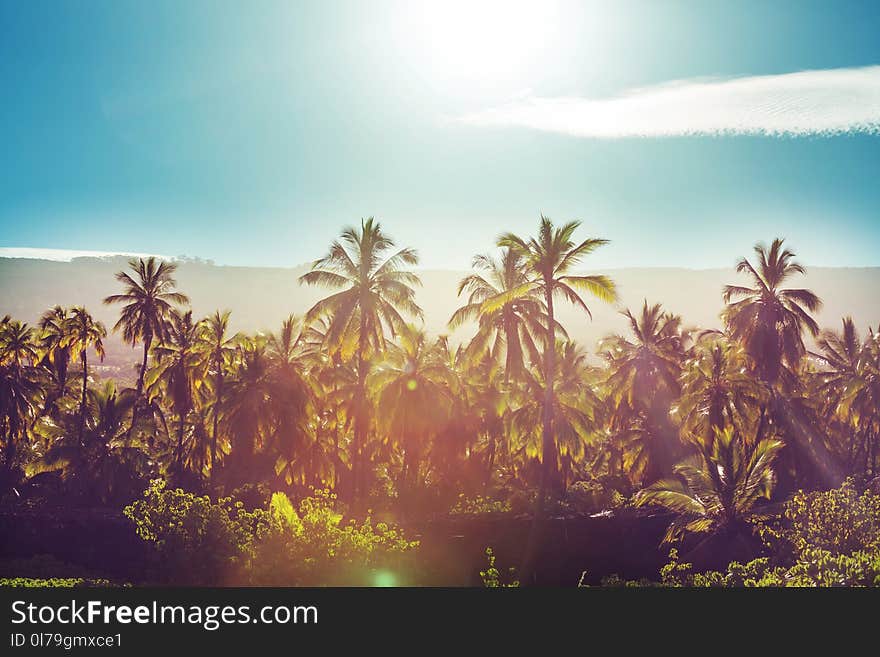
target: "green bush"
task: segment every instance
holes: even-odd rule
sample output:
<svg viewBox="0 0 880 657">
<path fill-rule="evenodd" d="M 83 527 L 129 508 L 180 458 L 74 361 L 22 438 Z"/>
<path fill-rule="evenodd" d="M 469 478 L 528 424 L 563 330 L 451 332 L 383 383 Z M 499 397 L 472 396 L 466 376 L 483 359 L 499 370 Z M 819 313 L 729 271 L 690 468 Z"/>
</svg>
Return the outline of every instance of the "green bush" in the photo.
<svg viewBox="0 0 880 657">
<path fill-rule="evenodd" d="M 766 541 L 779 551 L 787 550 L 796 558 L 806 550 L 821 549 L 833 555 L 850 554 L 857 551 L 872 551 L 880 549 L 880 496 L 870 491 L 859 492 L 853 481 L 849 478 L 840 488 L 806 493 L 800 491 L 786 504 L 781 525 L 777 528 L 765 528 L 763 533 Z"/>
<path fill-rule="evenodd" d="M 591 514 L 621 507 L 625 504 L 625 498 L 616 490 L 604 486 L 601 482 L 594 480 L 576 482 L 569 486 L 566 492 L 566 501 L 573 512 Z"/>
<path fill-rule="evenodd" d="M 479 495 L 468 497 L 463 493 L 459 495 L 456 502 L 450 510 L 450 515 L 472 515 L 495 514 L 507 513 L 511 511 L 511 503 L 505 500 L 494 499 L 490 497 Z"/>
<path fill-rule="evenodd" d="M 647 584 L 678 587 L 783 587 L 880 586 L 880 495 L 867 491 L 861 493 L 849 479 L 838 489 L 805 493 L 800 491 L 786 504 L 780 521 L 774 526 L 761 527 L 761 533 L 774 556 L 756 559 L 744 564 L 732 561 L 725 572 L 694 572 L 692 564 L 679 561 L 676 549 L 669 553 L 669 562 L 660 570 L 660 582 Z M 602 581 L 604 586 L 641 586 L 646 582 L 625 582 L 616 576 Z"/>
<path fill-rule="evenodd" d="M 182 584 L 217 585 L 236 579 L 252 549 L 254 539 L 268 522 L 263 510 L 247 511 L 242 502 L 232 502 L 231 498 L 222 498 L 213 504 L 208 496 L 199 496 L 181 489 L 167 489 L 164 480 L 153 480 L 141 499 L 124 508 L 124 514 L 134 522 L 136 532 L 143 540 L 154 544 L 156 578 Z"/>
<path fill-rule="evenodd" d="M 485 588 L 514 588 L 519 587 L 520 583 L 516 578 L 516 570 L 512 567 L 508 569 L 506 576 L 503 576 L 500 569 L 496 564 L 496 557 L 491 547 L 487 547 L 485 551 L 487 562 L 486 570 L 480 571 L 480 576 Z"/>
<path fill-rule="evenodd" d="M 200 496 L 178 489 L 168 490 L 162 480 L 156 480 L 138 501 L 127 507 L 124 512 L 134 523 L 138 536 L 154 545 L 155 566 L 158 579 L 177 583 L 297 586 L 343 585 L 364 585 L 391 582 L 391 573 L 382 571 L 398 563 L 402 555 L 414 549 L 418 543 L 406 539 L 400 531 L 383 523 L 373 524 L 370 516 L 359 524 L 354 521 L 344 522 L 342 514 L 335 510 L 336 497 L 327 491 L 316 490 L 295 508 L 284 493 L 274 493 L 267 508 L 248 511 L 242 502 L 226 498 L 213 502 L 206 496 Z"/>
<path fill-rule="evenodd" d="M 345 524 L 342 514 L 335 510 L 336 496 L 325 490 L 314 490 L 312 496 L 302 500 L 296 509 L 284 493 L 275 493 L 270 502 L 268 514 L 269 526 L 256 540 L 249 570 L 251 584 L 263 585 L 303 586 L 397 584 L 401 575 L 399 571 L 403 556 L 418 546 L 418 542 L 407 540 L 400 530 L 385 523 L 373 523 L 369 516 L 361 523 L 351 520 Z"/>
<path fill-rule="evenodd" d="M 62 578 L 38 579 L 34 578 L 16 577 L 18 578 L 0 578 L 0 587 L 48 588 L 58 587 L 61 588 L 88 588 L 107 587 L 116 586 L 108 580 L 102 579 Z"/>
</svg>

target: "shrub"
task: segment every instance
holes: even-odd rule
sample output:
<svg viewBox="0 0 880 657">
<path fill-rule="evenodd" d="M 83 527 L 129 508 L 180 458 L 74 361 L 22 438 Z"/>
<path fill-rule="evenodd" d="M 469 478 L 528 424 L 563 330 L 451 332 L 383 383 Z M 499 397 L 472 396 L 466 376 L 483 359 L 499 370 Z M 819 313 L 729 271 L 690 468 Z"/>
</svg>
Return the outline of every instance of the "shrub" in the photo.
<svg viewBox="0 0 880 657">
<path fill-rule="evenodd" d="M 376 582 L 381 569 L 398 563 L 402 555 L 414 549 L 418 544 L 405 538 L 399 530 L 384 523 L 373 524 L 370 516 L 358 525 L 354 520 L 344 524 L 342 514 L 335 510 L 336 497 L 325 490 L 316 490 L 295 508 L 285 494 L 274 493 L 267 509 L 247 510 L 242 502 L 223 498 L 214 503 L 206 496 L 198 496 L 180 489 L 168 490 L 162 480 L 155 480 L 142 498 L 123 511 L 134 523 L 138 536 L 154 545 L 158 578 L 178 583 L 307 586 L 332 585 L 366 585 Z"/>
<path fill-rule="evenodd" d="M 706 587 L 710 586 L 783 587 L 880 586 L 880 496 L 870 491 L 859 492 L 852 480 L 847 480 L 839 489 L 806 493 L 798 492 L 785 506 L 781 521 L 776 527 L 766 526 L 761 528 L 762 535 L 774 552 L 773 558 L 764 557 L 744 563 L 731 562 L 725 571 L 694 572 L 692 564 L 680 562 L 676 550 L 670 551 L 669 561 L 660 571 L 660 586 Z M 603 586 L 644 585 L 644 582 L 625 582 L 614 576 L 603 581 Z"/>
<path fill-rule="evenodd" d="M 625 499 L 619 491 L 610 488 L 606 488 L 601 482 L 594 480 L 588 481 L 578 481 L 569 486 L 566 492 L 566 499 L 570 507 L 574 512 L 592 514 L 621 507 L 625 504 Z"/>
<path fill-rule="evenodd" d="M 495 499 L 478 495 L 471 497 L 466 497 L 463 492 L 459 496 L 455 504 L 450 511 L 450 515 L 475 515 L 507 513 L 511 511 L 511 505 L 509 501 Z"/>
<path fill-rule="evenodd" d="M 155 546 L 156 575 L 159 579 L 188 584 L 221 584 L 237 576 L 252 548 L 254 538 L 268 522 L 263 510 L 247 511 L 242 502 L 232 502 L 230 498 L 222 498 L 213 504 L 208 496 L 199 496 L 181 489 L 167 489 L 164 480 L 153 480 L 141 499 L 124 508 L 124 514 L 133 521 L 138 535 Z"/>
<path fill-rule="evenodd" d="M 509 568 L 506 577 L 502 576 L 500 569 L 496 566 L 496 557 L 491 547 L 487 547 L 485 552 L 487 559 L 487 565 L 486 570 L 480 571 L 480 576 L 485 588 L 514 588 L 519 587 L 519 582 L 515 576 L 515 568 Z"/>
<path fill-rule="evenodd" d="M 880 549 L 880 496 L 870 491 L 858 492 L 852 479 L 847 479 L 840 488 L 806 493 L 799 491 L 785 506 L 783 522 L 779 528 L 764 528 L 764 538 L 778 550 L 788 550 L 795 558 L 806 550 L 821 549 L 833 555 L 848 554 L 858 551 L 875 551 Z"/>
<path fill-rule="evenodd" d="M 256 541 L 250 569 L 251 583 L 291 586 L 352 585 L 369 585 L 382 581 L 383 570 L 400 567 L 401 557 L 418 546 L 418 542 L 407 540 L 400 530 L 385 523 L 374 524 L 369 516 L 359 524 L 354 519 L 345 524 L 342 514 L 335 510 L 336 495 L 324 490 L 315 490 L 312 496 L 302 500 L 296 509 L 284 493 L 274 493 L 268 511 L 269 527 Z"/>
<path fill-rule="evenodd" d="M 0 578 L 0 587 L 44 588 L 88 588 L 107 587 L 116 586 L 107 579 L 60 578 L 39 579 L 19 577 L 17 578 Z"/>
</svg>

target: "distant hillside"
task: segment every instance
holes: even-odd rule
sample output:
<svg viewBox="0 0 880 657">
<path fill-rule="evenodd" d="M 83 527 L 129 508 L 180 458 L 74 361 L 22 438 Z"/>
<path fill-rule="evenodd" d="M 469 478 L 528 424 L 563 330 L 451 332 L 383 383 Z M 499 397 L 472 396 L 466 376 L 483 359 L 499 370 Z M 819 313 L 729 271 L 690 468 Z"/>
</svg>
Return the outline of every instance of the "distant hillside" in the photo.
<svg viewBox="0 0 880 657">
<path fill-rule="evenodd" d="M 232 309 L 233 330 L 274 330 L 289 313 L 301 314 L 325 292 L 319 289 L 300 286 L 296 280 L 307 268 L 224 267 L 202 262 L 181 262 L 177 274 L 179 288 L 190 296 L 195 314 L 201 316 L 220 308 Z M 116 320 L 118 309 L 102 305 L 102 298 L 121 289 L 113 274 L 126 266 L 127 257 L 107 258 L 76 258 L 69 262 L 28 259 L 0 258 L 0 315 L 7 314 L 32 323 L 51 305 L 85 305 L 110 328 Z M 722 307 L 721 291 L 724 284 L 739 280 L 732 269 L 695 270 L 663 268 L 628 268 L 604 271 L 617 282 L 621 296 L 620 308 L 641 306 L 643 299 L 661 303 L 668 309 L 682 315 L 687 326 L 718 327 L 718 315 Z M 817 320 L 824 327 L 838 327 L 842 316 L 850 313 L 861 330 L 880 324 L 880 268 L 808 268 L 808 275 L 792 284 L 813 289 L 825 302 Z M 425 312 L 425 327 L 432 333 L 448 333 L 446 322 L 460 301 L 456 296 L 457 283 L 466 272 L 427 270 L 419 271 L 423 284 L 416 297 Z M 592 301 L 593 321 L 562 303 L 558 314 L 573 338 L 593 349 L 599 339 L 609 333 L 625 330 L 625 321 L 615 308 L 598 301 Z M 467 331 L 463 329 L 452 337 L 466 339 Z M 122 345 L 112 344 L 113 353 L 118 353 Z"/>
</svg>

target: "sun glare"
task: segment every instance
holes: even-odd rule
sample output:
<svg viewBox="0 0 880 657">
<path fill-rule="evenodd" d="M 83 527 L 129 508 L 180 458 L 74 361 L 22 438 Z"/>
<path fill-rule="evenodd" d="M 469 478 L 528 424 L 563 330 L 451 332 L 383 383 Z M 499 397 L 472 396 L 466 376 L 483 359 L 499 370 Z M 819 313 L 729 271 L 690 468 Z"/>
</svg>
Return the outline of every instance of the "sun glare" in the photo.
<svg viewBox="0 0 880 657">
<path fill-rule="evenodd" d="M 439 81 L 466 81 L 486 83 L 516 81 L 540 68 L 553 44 L 559 26 L 555 2 L 550 1 L 518 0 L 424 0 L 420 2 L 407 3 L 399 13 L 398 30 L 404 56 L 420 71 Z"/>
</svg>

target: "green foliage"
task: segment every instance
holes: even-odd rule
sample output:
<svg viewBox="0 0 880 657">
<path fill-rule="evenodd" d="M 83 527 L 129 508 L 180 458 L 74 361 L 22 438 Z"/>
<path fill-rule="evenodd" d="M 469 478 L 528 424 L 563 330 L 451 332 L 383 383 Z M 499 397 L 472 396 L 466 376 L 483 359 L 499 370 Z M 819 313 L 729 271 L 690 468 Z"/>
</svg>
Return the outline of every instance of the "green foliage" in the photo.
<svg viewBox="0 0 880 657">
<path fill-rule="evenodd" d="M 601 482 L 594 480 L 577 481 L 567 489 L 566 500 L 573 511 L 577 513 L 597 513 L 611 509 L 615 509 L 624 506 L 626 500 L 621 493 L 616 490 L 605 487 Z"/>
<path fill-rule="evenodd" d="M 16 577 L 18 578 L 0 578 L 0 587 L 39 588 L 93 588 L 118 586 L 106 579 L 60 578 L 40 579 L 32 578 Z"/>
<path fill-rule="evenodd" d="M 138 536 L 154 545 L 158 569 L 164 578 L 178 583 L 306 586 L 372 584 L 380 569 L 400 566 L 402 556 L 417 547 L 417 542 L 407 540 L 399 529 L 380 522 L 375 524 L 368 515 L 360 524 L 352 520 L 345 524 L 342 514 L 335 509 L 336 496 L 325 490 L 316 490 L 296 507 L 284 493 L 274 493 L 267 509 L 247 510 L 242 502 L 225 497 L 213 503 L 209 498 L 178 489 L 168 490 L 162 480 L 154 480 L 141 499 L 127 507 L 124 512 L 134 523 Z"/>
<path fill-rule="evenodd" d="M 762 534 L 775 556 L 756 559 L 744 564 L 732 561 L 725 571 L 694 572 L 692 564 L 679 561 L 677 549 L 670 550 L 668 563 L 661 569 L 659 585 L 675 587 L 783 587 L 880 586 L 880 496 L 870 491 L 859 492 L 852 480 L 847 480 L 841 487 L 833 490 L 796 494 L 785 506 L 782 520 L 778 527 L 762 526 Z M 641 586 L 645 582 L 625 582 L 616 576 L 602 581 L 604 586 Z"/>
<path fill-rule="evenodd" d="M 515 568 L 509 568 L 506 576 L 503 576 L 499 568 L 496 564 L 496 557 L 491 547 L 487 547 L 485 552 L 487 559 L 487 565 L 486 570 L 480 571 L 480 576 L 485 588 L 514 588 L 519 587 L 520 583 L 516 578 Z"/>
<path fill-rule="evenodd" d="M 481 495 L 467 496 L 461 492 L 456 502 L 450 511 L 450 515 L 478 515 L 510 512 L 512 507 L 510 502 L 505 500 L 494 499 L 490 497 Z"/>
<path fill-rule="evenodd" d="M 789 548 L 797 557 L 808 550 L 823 550 L 832 555 L 850 554 L 862 550 L 871 552 L 880 549 L 880 495 L 867 491 L 860 493 L 851 478 L 839 488 L 827 491 L 799 492 L 785 505 L 784 520 L 780 528 L 768 528 L 764 531 L 765 539 L 772 544 L 782 543 L 782 549 Z"/>
<path fill-rule="evenodd" d="M 417 548 L 419 542 L 408 540 L 399 529 L 382 522 L 374 523 L 369 515 L 360 523 L 353 520 L 345 522 L 342 514 L 336 510 L 336 495 L 318 488 L 295 507 L 286 495 L 278 493 L 273 494 L 268 511 L 268 527 L 256 541 L 249 572 L 251 583 L 293 586 L 349 585 L 369 585 L 375 583 L 384 569 L 400 568 L 404 555 Z"/>
<path fill-rule="evenodd" d="M 197 584 L 216 584 L 228 581 L 241 569 L 252 549 L 254 539 L 269 523 L 263 510 L 247 511 L 242 502 L 234 502 L 229 498 L 222 498 L 213 504 L 208 496 L 199 496 L 181 489 L 167 489 L 164 480 L 153 480 L 143 497 L 125 508 L 123 513 L 135 523 L 135 530 L 142 539 L 154 544 L 158 569 L 165 580 Z"/>
</svg>

